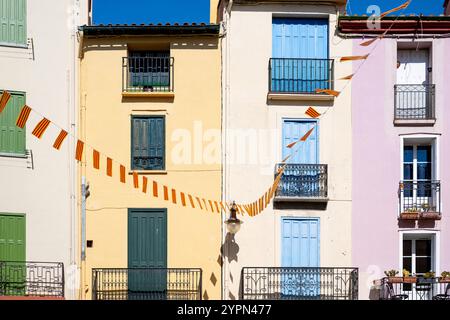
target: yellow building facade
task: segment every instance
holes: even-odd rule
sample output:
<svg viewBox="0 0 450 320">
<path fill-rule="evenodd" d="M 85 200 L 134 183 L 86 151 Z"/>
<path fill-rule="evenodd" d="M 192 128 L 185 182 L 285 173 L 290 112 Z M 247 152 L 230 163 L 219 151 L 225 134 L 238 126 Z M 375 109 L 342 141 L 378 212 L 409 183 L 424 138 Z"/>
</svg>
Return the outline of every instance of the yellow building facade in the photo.
<svg viewBox="0 0 450 320">
<path fill-rule="evenodd" d="M 189 205 L 188 193 L 195 198 L 221 200 L 221 66 L 219 42 L 219 25 L 204 25 L 90 26 L 82 28 L 80 109 L 79 107 L 79 136 L 85 143 L 83 160 L 80 165 L 80 182 L 87 181 L 90 193 L 84 205 L 80 202 L 80 236 L 85 257 L 82 262 L 81 293 L 83 299 L 133 299 L 130 292 L 150 291 L 163 296 L 135 296 L 136 299 L 168 298 L 197 299 L 221 299 L 221 265 L 219 259 L 221 248 L 222 213 L 214 212 Z M 129 268 L 157 268 L 170 270 L 159 275 L 155 283 L 147 273 L 131 274 Z M 100 169 L 94 168 L 93 148 L 100 152 Z M 120 182 L 120 164 L 125 167 L 126 184 Z M 112 178 L 107 173 L 107 158 L 112 159 Z M 139 176 L 139 189 L 134 188 L 133 171 Z M 148 189 L 143 193 L 144 178 L 148 179 Z M 203 281 L 199 281 L 197 268 L 201 269 Z M 157 183 L 158 197 L 153 193 Z M 185 199 L 181 199 L 181 192 L 185 192 Z M 169 196 L 165 201 L 165 190 Z"/>
</svg>

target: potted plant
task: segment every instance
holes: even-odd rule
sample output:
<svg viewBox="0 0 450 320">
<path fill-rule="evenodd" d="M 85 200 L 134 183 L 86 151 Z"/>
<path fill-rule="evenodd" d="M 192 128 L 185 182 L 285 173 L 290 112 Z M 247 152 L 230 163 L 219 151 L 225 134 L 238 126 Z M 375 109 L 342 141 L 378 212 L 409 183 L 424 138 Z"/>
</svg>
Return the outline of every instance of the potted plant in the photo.
<svg viewBox="0 0 450 320">
<path fill-rule="evenodd" d="M 420 218 L 423 219 L 440 220 L 441 218 L 440 213 L 436 212 L 436 207 L 433 207 L 428 204 L 429 203 L 424 203 L 422 206 L 422 211 L 420 215 Z"/>
<path fill-rule="evenodd" d="M 446 271 L 444 271 L 441 273 L 441 277 L 439 278 L 439 282 L 444 283 L 450 283 L 450 272 Z"/>
<path fill-rule="evenodd" d="M 415 220 L 419 219 L 420 215 L 420 213 L 417 207 L 412 207 L 405 210 L 405 211 L 401 213 L 400 218 L 406 220 Z"/>
<path fill-rule="evenodd" d="M 425 283 L 427 284 L 434 283 L 435 279 L 435 272 L 431 271 L 424 274 L 423 277 L 417 279 L 417 283 Z"/>
<path fill-rule="evenodd" d="M 396 270 L 389 270 L 384 272 L 387 277 L 389 282 L 392 283 L 402 283 L 403 281 L 403 277 L 399 277 L 397 276 L 399 272 Z"/>
<path fill-rule="evenodd" d="M 416 283 L 417 279 L 417 277 L 413 276 L 411 276 L 411 272 L 405 269 L 403 269 L 403 282 L 406 283 Z"/>
</svg>

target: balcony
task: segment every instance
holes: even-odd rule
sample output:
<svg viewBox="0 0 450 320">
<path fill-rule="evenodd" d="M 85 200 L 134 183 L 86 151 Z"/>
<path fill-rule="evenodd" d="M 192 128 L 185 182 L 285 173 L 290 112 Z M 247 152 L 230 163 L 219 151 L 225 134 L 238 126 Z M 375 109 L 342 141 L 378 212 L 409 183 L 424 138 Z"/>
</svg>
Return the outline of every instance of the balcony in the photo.
<svg viewBox="0 0 450 320">
<path fill-rule="evenodd" d="M 126 97 L 139 97 L 144 96 L 167 97 L 174 97 L 174 58 L 170 57 L 124 57 L 122 64 L 122 95 Z"/>
<path fill-rule="evenodd" d="M 409 278 L 397 278 L 402 281 L 393 281 L 388 278 L 384 278 L 378 281 L 377 285 L 379 286 L 379 299 L 382 300 L 450 300 L 450 280 L 442 280 L 439 278 L 420 278 L 411 277 Z"/>
<path fill-rule="evenodd" d="M 269 64 L 269 91 L 268 100 L 332 100 L 335 98 L 327 94 L 317 94 L 315 89 L 334 89 L 334 60 L 330 59 L 313 59 L 291 58 L 271 58 Z"/>
<path fill-rule="evenodd" d="M 57 300 L 64 299 L 64 267 L 63 263 L 24 262 L 12 262 L 0 261 L 0 299 L 39 300 Z"/>
<path fill-rule="evenodd" d="M 399 185 L 399 206 L 400 210 L 399 215 L 400 220 L 441 220 L 441 208 L 440 185 L 440 181 L 401 181 Z"/>
<path fill-rule="evenodd" d="M 328 201 L 328 166 L 321 164 L 288 164 L 286 166 L 278 187 L 275 194 L 275 201 L 281 202 L 282 201 L 317 202 L 324 202 Z M 276 167 L 275 173 L 277 174 L 279 169 L 284 165 L 279 163 Z"/>
<path fill-rule="evenodd" d="M 131 269 L 93 269 L 92 300 L 202 300 L 202 269 L 177 269 L 155 268 L 135 268 Z"/>
<path fill-rule="evenodd" d="M 395 114 L 394 123 L 397 125 L 432 125 L 436 122 L 435 115 L 435 85 L 429 85 L 412 84 L 408 85 L 395 85 Z"/>
<path fill-rule="evenodd" d="M 241 274 L 241 299 L 244 300 L 358 300 L 358 268 L 286 268 L 266 267 L 264 268 L 243 268 Z"/>
</svg>

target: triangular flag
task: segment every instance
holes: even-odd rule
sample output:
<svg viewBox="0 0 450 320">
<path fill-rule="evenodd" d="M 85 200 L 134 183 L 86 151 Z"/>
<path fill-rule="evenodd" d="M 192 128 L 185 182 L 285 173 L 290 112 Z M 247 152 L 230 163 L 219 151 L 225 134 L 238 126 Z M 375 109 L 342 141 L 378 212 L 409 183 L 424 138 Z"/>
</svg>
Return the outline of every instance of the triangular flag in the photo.
<svg viewBox="0 0 450 320">
<path fill-rule="evenodd" d="M 400 10 L 405 9 L 410 5 L 411 1 L 412 0 L 408 0 L 408 1 L 397 7 L 392 9 L 385 12 L 380 15 L 380 18 L 383 18 L 388 15 L 392 13 Z"/>
<path fill-rule="evenodd" d="M 365 47 L 369 46 L 375 42 L 375 41 L 379 39 L 379 37 L 377 37 L 363 42 L 359 44 L 361 45 L 359 46 L 363 46 Z"/>
<path fill-rule="evenodd" d="M 320 117 L 321 114 L 314 109 L 313 107 L 309 107 L 305 113 L 307 115 L 313 118 L 316 118 Z"/>
<path fill-rule="evenodd" d="M 2 113 L 6 106 L 8 102 L 11 97 L 11 95 L 8 91 L 4 91 L 1 96 L 0 99 L 0 113 Z"/>
<path fill-rule="evenodd" d="M 176 190 L 174 189 L 173 188 L 171 192 L 172 194 L 172 202 L 175 204 L 177 204 Z"/>
<path fill-rule="evenodd" d="M 31 108 L 29 107 L 30 106 L 24 105 L 18 117 L 16 122 L 16 126 L 22 129 L 24 128 L 31 112 Z"/>
<path fill-rule="evenodd" d="M 316 128 L 314 127 L 308 131 L 308 132 L 299 140 L 303 142 L 307 140 L 314 130 Z"/>
<path fill-rule="evenodd" d="M 203 210 L 203 207 L 201 201 L 199 197 L 196 197 L 196 199 L 198 203 L 201 210 Z"/>
<path fill-rule="evenodd" d="M 153 195 L 154 197 L 158 197 L 158 183 L 155 181 L 153 181 Z"/>
<path fill-rule="evenodd" d="M 143 177 L 143 182 L 142 191 L 143 193 L 147 193 L 148 183 L 148 179 L 147 177 Z"/>
<path fill-rule="evenodd" d="M 169 200 L 168 188 L 167 186 L 163 186 L 163 190 L 164 200 L 167 201 Z"/>
<path fill-rule="evenodd" d="M 68 132 L 62 129 L 55 141 L 53 145 L 53 146 L 56 150 L 60 150 L 61 147 L 68 134 Z"/>
<path fill-rule="evenodd" d="M 181 192 L 180 191 L 180 195 L 182 206 L 185 207 L 186 207 L 186 200 L 185 193 Z"/>
<path fill-rule="evenodd" d="M 211 212 L 214 212 L 213 204 L 211 200 L 208 200 L 211 210 Z"/>
<path fill-rule="evenodd" d="M 352 75 L 344 76 L 344 77 L 337 79 L 340 80 L 352 80 L 352 79 L 354 76 L 354 74 L 350 74 Z"/>
<path fill-rule="evenodd" d="M 107 160 L 107 175 L 110 177 L 112 177 L 112 168 L 113 163 L 112 159 L 108 157 Z"/>
<path fill-rule="evenodd" d="M 340 92 L 334 90 L 326 89 L 316 89 L 316 93 L 325 93 L 329 95 L 331 95 L 337 97 L 340 95 Z"/>
<path fill-rule="evenodd" d="M 125 168 L 123 165 L 120 165 L 120 182 L 122 183 L 126 183 Z"/>
<path fill-rule="evenodd" d="M 95 169 L 99 170 L 100 168 L 100 154 L 97 150 L 93 150 L 93 165 L 94 169 Z"/>
<path fill-rule="evenodd" d="M 43 118 L 36 126 L 32 133 L 35 136 L 40 139 L 41 139 L 42 135 L 44 134 L 50 123 L 50 120 Z"/>
<path fill-rule="evenodd" d="M 79 141 L 78 139 L 76 148 L 75 159 L 78 161 L 82 161 L 82 158 L 84 146 L 84 141 L 83 143 L 80 139 Z"/>
<path fill-rule="evenodd" d="M 365 54 L 367 55 L 357 56 L 344 56 L 340 58 L 340 62 L 352 61 L 363 60 L 364 60 L 368 58 L 370 54 Z"/>
<path fill-rule="evenodd" d="M 282 160 L 282 163 L 284 163 L 291 158 L 292 155 L 288 155 L 287 157 Z"/>
<path fill-rule="evenodd" d="M 134 188 L 138 189 L 139 187 L 139 177 L 137 172 L 133 172 L 133 182 Z"/>
<path fill-rule="evenodd" d="M 195 206 L 192 195 L 190 194 L 188 194 L 189 201 L 191 205 L 192 208 L 195 208 Z"/>
</svg>

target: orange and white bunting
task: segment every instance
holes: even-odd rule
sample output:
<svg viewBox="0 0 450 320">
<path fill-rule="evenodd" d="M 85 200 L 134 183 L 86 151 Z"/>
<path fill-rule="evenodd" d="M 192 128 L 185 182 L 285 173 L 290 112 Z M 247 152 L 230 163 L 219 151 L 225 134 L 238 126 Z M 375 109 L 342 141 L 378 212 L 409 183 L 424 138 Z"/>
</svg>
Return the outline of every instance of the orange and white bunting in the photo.
<svg viewBox="0 0 450 320">
<path fill-rule="evenodd" d="M 31 133 L 39 139 L 41 139 L 41 138 L 50 124 L 50 120 L 46 119 L 48 118 L 43 118 L 36 126 L 33 131 L 33 132 Z"/>
<path fill-rule="evenodd" d="M 4 91 L 1 96 L 0 99 L 0 112 L 1 114 L 4 110 L 8 102 L 11 97 L 11 95 L 8 91 Z"/>
<path fill-rule="evenodd" d="M 196 197 L 197 202 L 201 210 L 203 210 L 203 207 L 201 201 L 199 197 Z"/>
<path fill-rule="evenodd" d="M 352 61 L 363 60 L 364 60 L 368 58 L 370 54 L 365 54 L 367 55 L 348 56 L 344 56 L 340 58 L 340 62 Z"/>
<path fill-rule="evenodd" d="M 29 106 L 25 105 L 24 105 L 18 117 L 16 122 L 16 126 L 22 129 L 24 128 L 29 117 L 32 109 Z"/>
<path fill-rule="evenodd" d="M 191 205 L 191 207 L 195 209 L 195 204 L 193 198 L 191 194 L 188 194 L 188 198 Z"/>
<path fill-rule="evenodd" d="M 380 18 L 383 18 L 388 15 L 395 12 L 399 11 L 403 9 L 405 9 L 410 5 L 411 1 L 412 0 L 409 0 L 407 1 L 401 5 L 397 7 L 387 11 L 383 13 L 381 13 Z"/>
<path fill-rule="evenodd" d="M 99 170 L 100 168 L 100 153 L 96 150 L 94 148 L 93 153 L 93 168 Z"/>
<path fill-rule="evenodd" d="M 185 207 L 186 207 L 186 197 L 185 193 L 181 192 L 180 193 L 180 197 L 182 206 Z"/>
<path fill-rule="evenodd" d="M 68 134 L 68 132 L 62 129 L 58 136 L 55 140 L 53 146 L 56 150 L 60 150 L 61 147 Z"/>
<path fill-rule="evenodd" d="M 305 113 L 307 115 L 311 117 L 312 118 L 317 118 L 321 116 L 322 115 L 313 108 L 314 107 L 309 107 Z"/>
<path fill-rule="evenodd" d="M 75 159 L 78 161 L 82 161 L 82 158 L 84 146 L 84 141 L 83 143 L 80 139 L 79 141 L 78 139 L 76 148 Z"/>
<path fill-rule="evenodd" d="M 126 183 L 126 168 L 122 165 L 120 165 L 120 182 L 122 183 Z"/>
</svg>

